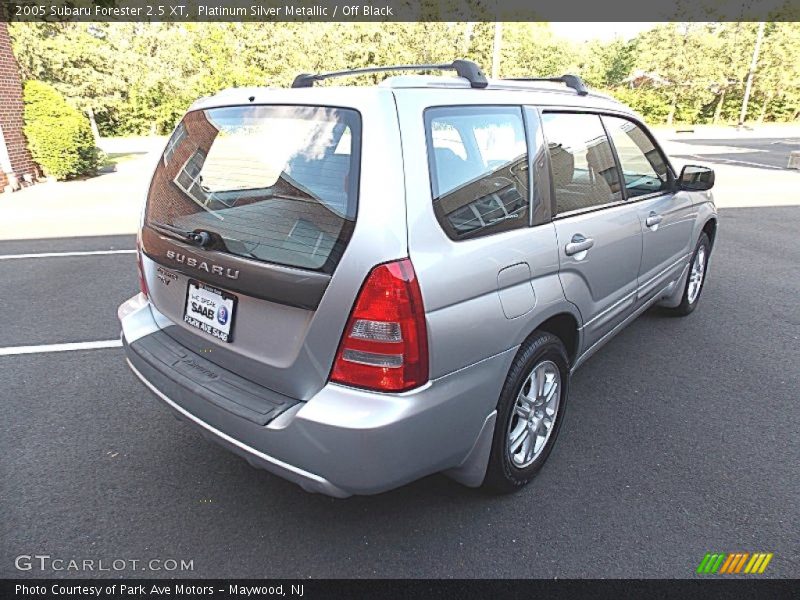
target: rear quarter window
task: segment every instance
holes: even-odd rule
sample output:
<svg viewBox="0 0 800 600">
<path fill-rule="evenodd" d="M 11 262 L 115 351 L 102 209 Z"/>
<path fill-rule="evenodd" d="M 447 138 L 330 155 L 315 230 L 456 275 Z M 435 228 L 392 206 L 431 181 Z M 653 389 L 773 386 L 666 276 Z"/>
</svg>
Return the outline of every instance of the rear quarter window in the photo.
<svg viewBox="0 0 800 600">
<path fill-rule="evenodd" d="M 529 210 L 528 153 L 521 107 L 466 106 L 429 108 L 425 112 L 427 146 L 434 210 L 439 223 L 451 239 L 460 240 L 528 226 Z"/>
</svg>

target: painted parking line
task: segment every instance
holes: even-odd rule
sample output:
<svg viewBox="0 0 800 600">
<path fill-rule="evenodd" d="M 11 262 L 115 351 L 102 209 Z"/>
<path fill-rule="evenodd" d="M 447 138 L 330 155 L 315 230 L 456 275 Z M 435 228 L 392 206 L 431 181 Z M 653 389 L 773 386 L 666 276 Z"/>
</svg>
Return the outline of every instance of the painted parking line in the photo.
<svg viewBox="0 0 800 600">
<path fill-rule="evenodd" d="M 83 342 L 42 345 L 6 347 L 0 347 L 0 356 L 9 356 L 29 354 L 61 352 L 83 350 L 100 349 L 117 348 L 122 346 L 121 339 L 106 340 Z"/>
<path fill-rule="evenodd" d="M 709 155 L 685 154 L 686 155 L 675 154 L 676 158 L 682 156 L 692 158 L 703 162 L 714 163 L 720 163 L 736 165 L 744 165 L 744 166 L 783 171 L 788 169 L 781 167 L 754 162 L 750 161 L 746 161 L 716 157 Z"/>
<path fill-rule="evenodd" d="M 48 258 L 63 257 L 86 256 L 103 255 L 126 254 L 136 254 L 136 249 L 123 249 L 120 250 L 86 251 L 64 252 L 36 253 L 28 254 L 16 254 L 0 255 L 0 260 L 26 259 L 35 258 Z"/>
</svg>

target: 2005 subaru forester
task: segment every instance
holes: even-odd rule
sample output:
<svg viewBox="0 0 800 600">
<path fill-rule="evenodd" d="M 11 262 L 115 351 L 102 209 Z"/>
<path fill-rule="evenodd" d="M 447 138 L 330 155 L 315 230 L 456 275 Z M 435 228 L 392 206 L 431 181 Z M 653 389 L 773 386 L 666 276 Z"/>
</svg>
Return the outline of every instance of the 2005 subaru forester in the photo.
<svg viewBox="0 0 800 600">
<path fill-rule="evenodd" d="M 291 89 L 232 89 L 194 103 L 172 134 L 153 174 L 139 235 L 140 293 L 119 308 L 126 358 L 137 377 L 181 417 L 252 463 L 313 490 L 336 496 L 377 493 L 441 470 L 464 484 L 510 491 L 527 484 L 548 457 L 563 421 L 570 374 L 631 320 L 656 302 L 683 316 L 694 310 L 701 293 L 717 227 L 710 168 L 686 166 L 678 176 L 644 123 L 624 105 L 587 91 L 580 79 L 569 75 L 548 80 L 487 80 L 475 63 L 459 60 L 451 64 L 414 66 L 416 70 L 450 69 L 458 76 L 404 75 L 367 87 L 313 86 L 328 77 L 411 68 L 406 66 L 298 76 Z"/>
</svg>

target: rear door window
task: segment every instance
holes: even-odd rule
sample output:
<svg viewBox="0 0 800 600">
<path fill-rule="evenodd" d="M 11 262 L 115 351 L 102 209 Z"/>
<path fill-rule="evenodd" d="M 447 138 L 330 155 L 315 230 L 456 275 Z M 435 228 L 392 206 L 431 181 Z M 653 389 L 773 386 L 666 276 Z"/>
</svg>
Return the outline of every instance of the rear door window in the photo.
<svg viewBox="0 0 800 600">
<path fill-rule="evenodd" d="M 573 113 L 545 113 L 542 118 L 543 129 L 548 143 L 553 184 L 558 214 L 593 208 L 622 200 L 620 179 L 614 155 L 599 116 L 595 114 Z"/>
<path fill-rule="evenodd" d="M 431 185 L 435 212 L 440 224 L 451 239 L 464 239 L 528 226 L 529 197 L 528 168 L 528 155 L 521 107 L 468 106 L 464 107 L 439 107 L 426 110 L 425 117 Z"/>
<path fill-rule="evenodd" d="M 361 123 L 359 114 L 353 110 L 323 107 L 289 106 L 247 106 L 215 108 L 188 113 L 170 140 L 155 173 L 148 196 L 146 223 L 163 234 L 180 236 L 182 232 L 207 231 L 212 237 L 212 249 L 252 259 L 329 273 L 333 271 L 349 240 L 356 217 L 360 158 Z"/>
</svg>

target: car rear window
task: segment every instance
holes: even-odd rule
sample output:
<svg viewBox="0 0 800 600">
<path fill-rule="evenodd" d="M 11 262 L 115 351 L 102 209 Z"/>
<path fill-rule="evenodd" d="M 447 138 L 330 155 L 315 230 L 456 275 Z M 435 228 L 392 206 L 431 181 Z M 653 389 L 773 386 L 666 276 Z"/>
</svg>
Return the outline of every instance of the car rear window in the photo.
<svg viewBox="0 0 800 600">
<path fill-rule="evenodd" d="M 357 207 L 360 156 L 361 124 L 359 113 L 349 109 L 301 106 L 237 106 L 194 111 L 187 114 L 171 136 L 154 175 L 147 201 L 146 223 L 162 233 L 180 238 L 182 233 L 206 231 L 211 235 L 211 248 L 244 257 L 288 266 L 331 273 L 339 261 L 352 233 Z"/>
</svg>

